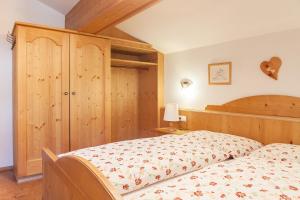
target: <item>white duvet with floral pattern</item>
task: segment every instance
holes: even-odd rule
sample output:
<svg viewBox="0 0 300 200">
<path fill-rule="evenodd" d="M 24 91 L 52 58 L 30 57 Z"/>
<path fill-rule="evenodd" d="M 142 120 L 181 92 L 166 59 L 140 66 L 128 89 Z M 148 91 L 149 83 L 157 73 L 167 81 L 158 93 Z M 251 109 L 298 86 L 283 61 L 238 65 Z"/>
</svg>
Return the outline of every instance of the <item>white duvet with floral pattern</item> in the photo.
<svg viewBox="0 0 300 200">
<path fill-rule="evenodd" d="M 231 200 L 251 199 L 256 200 L 300 200 L 300 164 L 299 160 L 300 150 L 300 146 L 292 145 L 272 144 L 274 145 L 268 145 L 248 156 L 225 162 L 212 165 L 200 170 L 151 186 L 124 196 L 124 200 L 213 200 L 224 199 Z"/>
<path fill-rule="evenodd" d="M 238 157 L 248 154 L 252 151 L 261 147 L 261 144 L 252 140 L 231 135 L 224 134 L 205 131 L 197 131 L 182 135 L 167 135 L 159 137 L 150 138 L 118 142 L 79 150 L 59 156 L 67 156 L 69 155 L 78 156 L 89 161 L 103 173 L 117 190 L 120 194 L 124 194 L 163 180 L 197 170 L 214 163 L 226 160 L 230 157 Z"/>
</svg>

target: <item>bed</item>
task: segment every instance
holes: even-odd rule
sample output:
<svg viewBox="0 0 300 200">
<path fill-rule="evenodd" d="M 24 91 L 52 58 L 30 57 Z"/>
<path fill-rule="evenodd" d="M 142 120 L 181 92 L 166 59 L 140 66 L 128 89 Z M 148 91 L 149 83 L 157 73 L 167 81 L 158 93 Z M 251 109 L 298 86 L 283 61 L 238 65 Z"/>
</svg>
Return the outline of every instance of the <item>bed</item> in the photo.
<svg viewBox="0 0 300 200">
<path fill-rule="evenodd" d="M 272 144 L 264 147 L 247 156 L 239 158 L 234 160 L 216 164 L 207 167 L 201 170 L 151 186 L 130 194 L 123 196 L 123 200 L 188 200 L 205 199 L 209 200 L 226 199 L 235 200 L 233 199 L 278 200 L 292 200 L 300 199 L 300 145 L 278 144 Z"/>
<path fill-rule="evenodd" d="M 189 126 L 190 129 L 205 129 L 223 132 L 234 135 L 238 135 L 258 140 L 266 144 L 277 142 L 291 143 L 300 144 L 299 132 L 300 128 L 299 111 L 299 98 L 283 96 L 268 96 L 249 97 L 234 101 L 219 107 L 208 106 L 206 112 L 193 112 L 188 114 L 192 115 Z M 152 179 L 148 179 L 149 173 L 145 173 L 146 177 L 141 181 L 133 178 L 128 186 L 122 184 L 116 185 L 112 180 L 108 172 L 113 168 L 111 164 L 105 171 L 103 166 L 101 167 L 102 171 L 98 169 L 99 165 L 92 163 L 92 159 L 83 155 L 84 152 L 79 153 L 71 152 L 70 154 L 57 157 L 50 151 L 46 149 L 43 153 L 44 188 L 43 197 L 45 200 L 56 199 L 110 199 L 124 199 L 121 195 L 125 195 L 129 192 L 136 191 L 157 182 L 154 175 Z M 227 159 L 231 152 L 226 151 L 221 145 L 216 145 L 213 150 L 207 145 L 203 150 L 212 150 L 209 155 L 221 153 L 211 162 L 203 165 L 203 157 L 199 157 L 194 168 L 190 166 L 189 170 L 183 172 L 177 169 L 182 169 L 182 164 L 172 169 L 175 174 L 169 173 L 164 177 L 159 177 L 163 180 L 168 181 L 167 179 L 202 168 Z M 270 130 L 269 128 L 270 124 L 275 128 L 281 124 L 286 133 L 277 133 L 274 128 L 274 134 L 266 135 Z M 169 135 L 159 139 L 166 140 L 175 141 L 174 136 Z M 195 141 L 195 137 L 199 132 L 190 133 L 190 140 Z M 187 158 L 187 162 L 196 155 L 187 156 L 183 155 Z M 249 149 L 245 152 L 240 152 L 240 155 L 249 154 Z M 253 114 L 254 104 L 259 108 Z M 206 131 L 203 132 L 213 136 L 213 134 Z M 175 146 L 182 150 L 177 142 Z M 146 165 L 142 159 L 141 165 Z M 173 145 L 168 153 L 172 152 Z M 99 156 L 103 155 L 104 152 L 100 152 Z M 164 173 L 168 171 L 163 168 Z M 126 176 L 132 173 L 125 173 Z M 236 148 L 236 152 L 241 150 Z M 165 167 L 171 162 L 167 162 Z M 111 157 L 106 156 L 107 160 Z M 119 144 L 110 144 L 114 146 Z M 193 151 L 193 145 L 190 145 Z M 182 146 L 181 148 L 186 148 L 186 146 Z M 196 123 L 197 119 L 201 119 Z M 185 144 L 179 140 L 181 144 Z M 156 151 L 153 155 L 157 155 Z M 142 141 L 135 141 L 138 143 Z"/>
<path fill-rule="evenodd" d="M 68 156 L 75 156 L 86 160 L 98 169 L 115 188 L 119 194 L 124 194 L 161 181 L 180 175 L 203 168 L 211 164 L 224 161 L 231 158 L 235 158 L 246 155 L 262 146 L 262 144 L 253 140 L 233 135 L 207 131 L 193 131 L 184 135 L 168 135 L 157 137 L 132 140 L 119 142 L 78 150 L 58 156 L 61 158 Z"/>
</svg>

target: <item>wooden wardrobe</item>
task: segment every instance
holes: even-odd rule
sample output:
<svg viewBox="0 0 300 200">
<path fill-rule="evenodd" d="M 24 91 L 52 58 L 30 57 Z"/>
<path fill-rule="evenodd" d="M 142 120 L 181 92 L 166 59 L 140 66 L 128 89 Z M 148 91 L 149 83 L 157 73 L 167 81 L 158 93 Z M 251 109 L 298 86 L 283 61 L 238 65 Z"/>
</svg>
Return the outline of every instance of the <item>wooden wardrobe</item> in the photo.
<svg viewBox="0 0 300 200">
<path fill-rule="evenodd" d="M 40 174 L 42 170 L 41 150 L 45 147 L 50 148 L 54 153 L 59 154 L 73 150 L 103 144 L 110 142 L 151 136 L 151 130 L 160 126 L 160 110 L 162 106 L 163 56 L 148 44 L 103 36 L 87 34 L 63 29 L 56 29 L 24 23 L 16 23 L 14 30 L 16 41 L 13 51 L 14 141 L 14 166 L 16 178 L 20 180 L 24 177 Z"/>
<path fill-rule="evenodd" d="M 98 145 L 110 141 L 110 41 L 102 38 L 48 29 L 17 24 L 14 30 L 14 34 L 16 38 L 16 45 L 13 50 L 13 59 L 14 65 L 13 69 L 14 101 L 14 159 L 15 173 L 17 178 L 41 173 L 42 166 L 41 151 L 43 147 L 48 147 L 54 152 L 58 154 L 85 147 Z"/>
</svg>

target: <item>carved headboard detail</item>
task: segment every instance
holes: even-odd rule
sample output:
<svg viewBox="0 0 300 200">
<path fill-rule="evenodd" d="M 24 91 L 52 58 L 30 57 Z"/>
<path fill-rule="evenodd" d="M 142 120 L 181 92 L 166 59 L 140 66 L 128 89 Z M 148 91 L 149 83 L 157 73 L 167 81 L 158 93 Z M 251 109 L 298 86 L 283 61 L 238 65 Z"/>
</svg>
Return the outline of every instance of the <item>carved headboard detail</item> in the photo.
<svg viewBox="0 0 300 200">
<path fill-rule="evenodd" d="M 291 117 L 300 118 L 300 98 L 298 97 L 287 96 L 275 95 L 262 95 L 260 96 L 254 96 L 238 99 L 222 105 L 209 105 L 206 107 L 206 111 L 216 111 L 225 112 L 242 113 L 246 114 L 265 115 L 272 116 Z"/>
</svg>

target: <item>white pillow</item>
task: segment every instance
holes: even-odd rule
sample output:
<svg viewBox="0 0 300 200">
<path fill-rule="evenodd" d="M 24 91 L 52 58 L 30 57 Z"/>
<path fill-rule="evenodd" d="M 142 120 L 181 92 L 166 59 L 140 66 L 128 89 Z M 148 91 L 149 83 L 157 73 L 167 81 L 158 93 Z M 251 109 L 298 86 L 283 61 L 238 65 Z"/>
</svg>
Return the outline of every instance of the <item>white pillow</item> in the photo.
<svg viewBox="0 0 300 200">
<path fill-rule="evenodd" d="M 279 143 L 275 143 L 273 144 L 267 145 L 260 149 L 255 151 L 251 155 L 272 160 L 274 160 L 286 162 L 296 162 L 300 163 L 300 145 L 284 144 Z"/>
<path fill-rule="evenodd" d="M 249 155 L 252 152 L 262 147 L 263 146 L 260 142 L 247 138 L 229 134 L 222 133 L 203 130 L 200 131 L 194 131 L 188 134 L 190 136 L 195 136 L 201 138 L 200 142 L 201 141 L 205 138 L 207 143 L 220 148 L 228 155 L 233 158 L 237 158 L 243 156 Z"/>
</svg>

